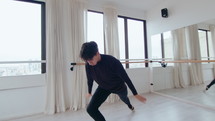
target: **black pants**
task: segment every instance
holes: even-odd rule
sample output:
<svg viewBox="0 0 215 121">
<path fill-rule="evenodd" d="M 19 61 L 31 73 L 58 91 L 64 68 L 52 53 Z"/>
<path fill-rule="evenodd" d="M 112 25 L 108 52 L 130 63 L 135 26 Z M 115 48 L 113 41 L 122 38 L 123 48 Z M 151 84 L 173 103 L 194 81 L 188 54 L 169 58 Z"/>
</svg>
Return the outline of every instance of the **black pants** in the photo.
<svg viewBox="0 0 215 121">
<path fill-rule="evenodd" d="M 214 84 L 215 84 L 215 78 L 214 81 L 213 79 L 209 85 L 206 86 L 209 88 Z"/>
<path fill-rule="evenodd" d="M 95 92 L 90 101 L 89 105 L 87 107 L 87 111 L 90 116 L 96 121 L 106 121 L 104 117 L 98 109 L 101 105 L 107 98 L 111 93 L 112 92 L 103 89 L 99 87 L 98 87 Z M 129 106 L 131 106 L 130 102 L 127 96 L 128 92 L 127 91 L 127 87 L 125 90 L 120 92 L 116 93 L 124 103 L 125 103 Z"/>
</svg>

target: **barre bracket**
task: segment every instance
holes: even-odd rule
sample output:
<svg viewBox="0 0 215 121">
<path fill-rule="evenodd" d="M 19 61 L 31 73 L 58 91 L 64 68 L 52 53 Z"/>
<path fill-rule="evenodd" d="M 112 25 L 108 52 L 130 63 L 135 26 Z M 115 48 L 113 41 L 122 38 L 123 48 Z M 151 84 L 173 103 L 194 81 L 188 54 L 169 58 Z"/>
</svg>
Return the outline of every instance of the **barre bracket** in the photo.
<svg viewBox="0 0 215 121">
<path fill-rule="evenodd" d="M 72 67 L 70 69 L 72 72 L 74 69 L 74 65 L 75 67 L 76 63 L 71 63 Z"/>
</svg>

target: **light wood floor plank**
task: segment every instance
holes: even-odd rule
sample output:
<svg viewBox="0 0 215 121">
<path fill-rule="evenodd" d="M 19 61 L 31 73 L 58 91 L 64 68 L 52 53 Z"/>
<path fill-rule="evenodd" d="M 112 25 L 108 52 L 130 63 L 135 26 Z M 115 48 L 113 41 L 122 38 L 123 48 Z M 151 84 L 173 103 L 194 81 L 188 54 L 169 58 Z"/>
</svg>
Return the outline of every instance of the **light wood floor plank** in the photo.
<svg viewBox="0 0 215 121">
<path fill-rule="evenodd" d="M 209 110 L 199 107 L 191 105 L 175 100 L 161 96 L 151 93 L 147 94 L 142 94 L 148 99 L 146 104 L 144 104 L 135 99 L 134 97 L 130 97 L 131 101 L 135 108 L 135 112 L 130 111 L 124 103 L 120 101 L 115 103 L 109 104 L 106 103 L 102 105 L 100 109 L 101 111 L 104 115 L 107 121 L 214 121 L 215 119 L 215 111 L 211 110 Z M 60 113 L 53 115 L 40 115 L 29 117 L 19 119 L 9 120 L 12 121 L 93 121 L 89 115 L 88 117 L 88 115 L 84 109 L 75 112 L 73 111 L 68 111 L 64 113 Z"/>
</svg>

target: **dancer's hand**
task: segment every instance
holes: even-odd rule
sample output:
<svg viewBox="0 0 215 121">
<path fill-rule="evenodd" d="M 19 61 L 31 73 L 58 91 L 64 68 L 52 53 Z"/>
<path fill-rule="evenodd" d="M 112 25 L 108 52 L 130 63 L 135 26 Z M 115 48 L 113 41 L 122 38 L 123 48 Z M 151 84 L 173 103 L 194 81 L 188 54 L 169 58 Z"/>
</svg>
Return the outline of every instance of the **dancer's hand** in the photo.
<svg viewBox="0 0 215 121">
<path fill-rule="evenodd" d="M 144 97 L 137 94 L 138 95 L 134 95 L 135 97 L 135 98 L 144 103 L 146 103 L 146 100 L 148 100 Z"/>
<path fill-rule="evenodd" d="M 93 95 L 89 93 L 85 96 L 88 98 L 89 98 Z"/>
</svg>

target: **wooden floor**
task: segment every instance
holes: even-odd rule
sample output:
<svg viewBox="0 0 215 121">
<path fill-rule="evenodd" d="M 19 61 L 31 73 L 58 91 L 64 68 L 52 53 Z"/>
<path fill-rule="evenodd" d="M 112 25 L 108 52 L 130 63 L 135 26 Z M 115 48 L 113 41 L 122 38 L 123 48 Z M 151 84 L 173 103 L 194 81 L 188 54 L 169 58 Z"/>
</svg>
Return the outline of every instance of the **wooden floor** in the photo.
<svg viewBox="0 0 215 121">
<path fill-rule="evenodd" d="M 186 103 L 163 96 L 153 93 L 149 93 L 147 94 L 142 94 L 147 98 L 147 102 L 148 103 L 144 104 L 138 101 L 133 97 L 130 97 L 131 101 L 135 108 L 134 112 L 130 111 L 124 103 L 120 101 L 115 103 L 109 104 L 106 103 L 102 105 L 100 109 L 101 111 L 104 115 L 107 121 L 214 121 L 215 119 L 215 111 Z M 12 121 L 93 121 L 89 115 L 88 117 L 88 115 L 84 109 L 75 112 L 71 111 L 68 111 L 64 113 L 60 113 L 53 115 L 39 115 L 30 117 L 22 118 L 14 120 L 9 120 Z"/>
</svg>

